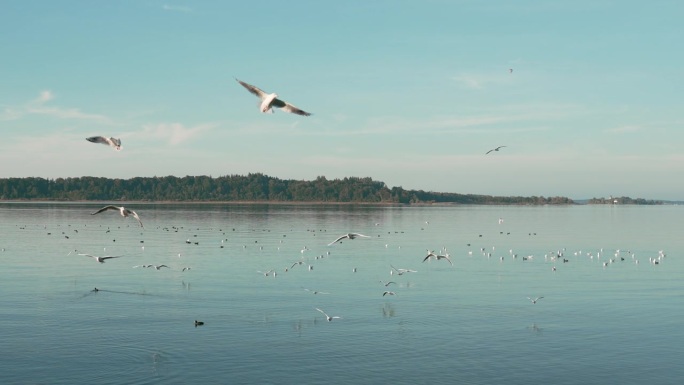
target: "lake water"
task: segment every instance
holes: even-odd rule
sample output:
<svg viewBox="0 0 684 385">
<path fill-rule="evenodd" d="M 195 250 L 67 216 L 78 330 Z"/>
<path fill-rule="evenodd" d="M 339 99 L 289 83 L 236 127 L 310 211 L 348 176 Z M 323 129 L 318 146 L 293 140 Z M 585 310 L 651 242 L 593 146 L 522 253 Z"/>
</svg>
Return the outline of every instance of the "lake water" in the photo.
<svg viewBox="0 0 684 385">
<path fill-rule="evenodd" d="M 101 205 L 90 203 L 0 203 L 0 351 L 0 384 L 221 384 L 232 383 L 287 384 L 679 384 L 684 376 L 681 360 L 684 352 L 684 262 L 684 206 L 480 206 L 394 207 L 319 205 L 132 204 L 146 227 L 113 211 L 91 216 Z M 436 250 L 447 249 L 454 266 L 445 260 L 422 262 L 427 249 Z M 371 236 L 327 245 L 349 231 Z M 103 263 L 79 254 L 119 256 Z M 342 318 L 328 322 L 316 308 Z M 393 267 L 417 272 L 389 275 Z M 143 264 L 168 265 L 159 269 L 135 267 Z M 526 298 L 543 297 L 535 304 Z M 397 282 L 385 287 L 380 280 Z"/>
</svg>

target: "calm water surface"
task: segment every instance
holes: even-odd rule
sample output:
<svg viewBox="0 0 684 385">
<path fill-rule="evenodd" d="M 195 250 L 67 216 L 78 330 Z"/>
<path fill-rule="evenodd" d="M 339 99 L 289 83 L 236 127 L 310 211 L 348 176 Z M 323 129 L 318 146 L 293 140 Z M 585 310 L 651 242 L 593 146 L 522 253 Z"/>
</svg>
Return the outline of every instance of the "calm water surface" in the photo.
<svg viewBox="0 0 684 385">
<path fill-rule="evenodd" d="M 678 384 L 684 376 L 680 358 L 684 352 L 683 206 L 461 207 L 394 207 L 303 205 L 132 204 L 146 228 L 112 211 L 92 216 L 99 204 L 1 203 L 0 208 L 0 350 L 0 384 L 152 384 L 156 383 L 369 384 L 497 384 Z M 443 260 L 422 262 L 428 248 L 437 251 L 446 247 L 454 266 Z M 371 236 L 326 245 L 349 231 Z M 101 264 L 81 254 L 120 256 Z M 315 307 L 342 318 L 329 323 Z M 417 272 L 390 275 L 391 266 Z M 143 264 L 168 265 L 161 269 L 136 267 Z M 380 280 L 397 282 L 385 288 Z M 545 297 L 534 304 L 526 298 Z M 382 296 L 387 289 L 397 294 Z M 194 320 L 206 322 L 195 328 Z"/>
</svg>

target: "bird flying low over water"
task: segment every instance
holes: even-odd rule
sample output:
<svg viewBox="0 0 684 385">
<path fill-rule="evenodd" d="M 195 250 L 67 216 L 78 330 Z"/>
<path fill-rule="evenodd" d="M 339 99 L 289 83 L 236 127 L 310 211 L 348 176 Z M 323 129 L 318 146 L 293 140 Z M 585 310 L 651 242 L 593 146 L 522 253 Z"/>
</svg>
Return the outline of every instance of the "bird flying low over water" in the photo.
<svg viewBox="0 0 684 385">
<path fill-rule="evenodd" d="M 289 103 L 279 99 L 277 93 L 267 93 L 255 86 L 236 79 L 236 81 L 244 87 L 251 93 L 255 95 L 261 99 L 260 110 L 263 113 L 271 113 L 273 112 L 272 108 L 275 107 L 287 112 L 304 116 L 310 116 L 311 113 L 302 110 Z"/>
<path fill-rule="evenodd" d="M 110 137 L 109 138 L 101 136 L 92 136 L 94 137 L 89 137 L 85 139 L 91 142 L 103 144 L 108 145 L 115 148 L 117 151 L 121 150 L 121 140 L 116 138 Z"/>
<path fill-rule="evenodd" d="M 95 212 L 91 213 L 91 215 L 95 215 L 108 210 L 116 210 L 120 212 L 120 213 L 123 217 L 127 217 L 131 215 L 138 221 L 141 227 L 144 227 L 138 215 L 135 211 L 128 209 L 124 208 L 123 206 L 119 207 L 119 206 L 110 205 L 102 208 Z"/>
<path fill-rule="evenodd" d="M 485 153 L 485 155 L 486 155 L 494 151 L 497 151 L 498 152 L 501 148 L 506 147 L 508 146 L 503 145 L 505 146 L 500 146 L 490 150 Z"/>
<path fill-rule="evenodd" d="M 94 259 L 98 262 L 101 263 L 105 263 L 105 260 L 110 259 L 117 258 L 121 256 L 104 256 L 102 257 L 96 256 L 89 254 L 82 253 L 77 255 L 82 256 L 86 256 Z"/>
<path fill-rule="evenodd" d="M 356 233 L 349 233 L 341 236 L 336 239 L 332 242 L 327 245 L 330 246 L 344 239 L 348 239 L 352 240 L 358 237 L 369 238 L 371 237 L 362 234 Z"/>
<path fill-rule="evenodd" d="M 337 316 L 330 316 L 327 314 L 322 310 L 318 308 L 314 308 L 325 316 L 327 321 L 330 322 L 334 319 L 340 319 L 343 317 Z"/>
<path fill-rule="evenodd" d="M 528 301 L 529 300 L 534 304 L 536 304 L 538 300 L 542 299 L 543 298 L 545 297 L 541 296 L 539 297 L 538 297 L 534 299 L 530 298 L 532 297 L 527 297 Z"/>
</svg>

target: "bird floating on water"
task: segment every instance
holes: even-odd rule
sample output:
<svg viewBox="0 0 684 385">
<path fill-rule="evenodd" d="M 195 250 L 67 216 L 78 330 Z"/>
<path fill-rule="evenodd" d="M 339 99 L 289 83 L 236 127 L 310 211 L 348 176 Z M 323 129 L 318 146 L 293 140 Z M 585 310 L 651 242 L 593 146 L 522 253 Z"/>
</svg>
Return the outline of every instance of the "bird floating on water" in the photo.
<svg viewBox="0 0 684 385">
<path fill-rule="evenodd" d="M 506 147 L 508 146 L 503 145 L 505 146 L 499 146 L 486 152 L 485 155 L 486 155 L 494 151 L 497 151 L 498 152 L 501 148 Z"/>
<path fill-rule="evenodd" d="M 273 113 L 273 107 L 279 108 L 282 110 L 287 112 L 304 116 L 310 116 L 311 113 L 302 110 L 289 103 L 279 99 L 277 93 L 267 93 L 257 87 L 239 80 L 236 77 L 236 81 L 244 87 L 251 93 L 255 95 L 261 99 L 260 110 L 263 113 Z"/>
<path fill-rule="evenodd" d="M 194 324 L 195 327 L 204 325 L 204 323 L 205 322 L 196 320 L 195 319 Z"/>
<path fill-rule="evenodd" d="M 138 221 L 141 227 L 144 227 L 138 215 L 135 211 L 128 209 L 127 209 L 122 206 L 118 206 L 110 205 L 102 208 L 95 212 L 91 213 L 91 215 L 95 215 L 108 210 L 118 210 L 123 217 L 127 217 L 131 215 Z"/>
<path fill-rule="evenodd" d="M 120 151 L 122 147 L 121 146 L 121 140 L 116 138 L 110 137 L 109 138 L 101 136 L 92 136 L 94 137 L 89 137 L 85 139 L 93 143 L 98 143 L 108 145 L 114 148 L 118 151 Z"/>
<path fill-rule="evenodd" d="M 327 245 L 330 246 L 344 239 L 348 239 L 352 240 L 358 237 L 369 238 L 371 237 L 362 234 L 356 233 L 349 233 L 341 236 L 336 239 L 332 242 Z"/>
</svg>

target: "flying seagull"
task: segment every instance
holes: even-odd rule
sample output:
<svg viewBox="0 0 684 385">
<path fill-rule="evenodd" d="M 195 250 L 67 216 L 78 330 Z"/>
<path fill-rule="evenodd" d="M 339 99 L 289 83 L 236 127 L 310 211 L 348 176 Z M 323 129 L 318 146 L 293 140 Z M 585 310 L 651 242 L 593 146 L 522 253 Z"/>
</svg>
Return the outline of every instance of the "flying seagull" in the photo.
<svg viewBox="0 0 684 385">
<path fill-rule="evenodd" d="M 315 308 L 316 310 L 320 312 L 325 316 L 327 321 L 330 322 L 334 319 L 340 319 L 343 317 L 337 316 L 332 316 L 332 317 L 328 315 L 322 310 L 318 308 Z"/>
<path fill-rule="evenodd" d="M 362 235 L 364 234 L 354 233 L 349 233 L 341 236 L 332 242 L 327 245 L 330 246 L 344 239 L 348 239 L 352 240 L 358 237 L 370 238 L 370 236 Z"/>
<path fill-rule="evenodd" d="M 533 299 L 529 297 L 526 298 L 531 301 L 534 304 L 536 304 L 538 300 L 542 299 L 543 298 L 545 297 L 541 296 L 539 297 L 538 297 L 534 299 Z"/>
<path fill-rule="evenodd" d="M 263 113 L 271 113 L 273 112 L 272 108 L 275 107 L 279 108 L 287 112 L 305 116 L 309 116 L 312 114 L 298 108 L 291 104 L 279 99 L 277 93 L 267 93 L 257 87 L 239 80 L 236 77 L 236 81 L 244 87 L 251 93 L 255 95 L 261 99 L 260 110 Z"/>
<path fill-rule="evenodd" d="M 123 217 L 127 217 L 131 215 L 138 221 L 141 227 L 144 227 L 138 215 L 135 211 L 128 209 L 124 208 L 123 206 L 119 207 L 119 206 L 110 205 L 102 208 L 95 212 L 91 213 L 91 215 L 95 215 L 107 210 L 118 210 Z"/>
<path fill-rule="evenodd" d="M 87 140 L 94 143 L 99 143 L 107 145 L 114 147 L 117 151 L 121 150 L 121 140 L 116 138 L 110 137 L 109 138 L 101 136 L 92 136 L 94 137 L 89 137 L 85 139 Z"/>
<path fill-rule="evenodd" d="M 506 147 L 508 146 L 499 146 L 499 147 L 492 149 L 487 152 L 486 152 L 485 156 L 486 155 L 494 151 L 497 151 L 498 152 L 501 148 Z"/>
<path fill-rule="evenodd" d="M 392 291 L 384 291 L 383 296 L 383 297 L 387 295 L 396 295 L 396 293 Z"/>
<path fill-rule="evenodd" d="M 117 258 L 120 256 L 107 256 L 101 257 L 82 253 L 84 254 L 77 254 L 80 256 L 86 256 L 92 258 L 94 258 L 97 262 L 101 263 L 103 263 L 108 259 Z"/>
</svg>

